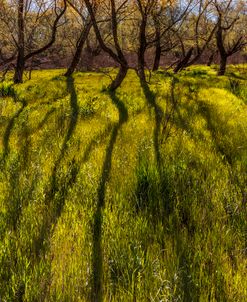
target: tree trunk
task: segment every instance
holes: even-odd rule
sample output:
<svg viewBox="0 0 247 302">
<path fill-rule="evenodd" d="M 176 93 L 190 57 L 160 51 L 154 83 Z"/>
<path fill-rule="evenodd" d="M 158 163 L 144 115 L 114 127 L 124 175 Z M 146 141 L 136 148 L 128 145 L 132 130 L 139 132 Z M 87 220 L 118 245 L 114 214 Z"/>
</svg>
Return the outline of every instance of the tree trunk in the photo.
<svg viewBox="0 0 247 302">
<path fill-rule="evenodd" d="M 25 67 L 24 52 L 20 51 L 18 51 L 17 63 L 15 68 L 14 81 L 15 84 L 20 83 L 24 82 L 23 81 L 23 76 Z"/>
<path fill-rule="evenodd" d="M 24 0 L 19 0 L 18 3 L 18 47 L 17 60 L 15 70 L 14 79 L 14 83 L 22 83 L 23 81 L 23 75 L 25 67 L 25 62 L 24 43 Z"/>
<path fill-rule="evenodd" d="M 69 77 L 70 76 L 73 74 L 80 60 L 83 48 L 86 40 L 90 31 L 92 24 L 90 21 L 85 27 L 81 34 L 81 35 L 77 43 L 77 46 L 76 51 L 70 65 L 65 74 L 65 76 Z"/>
<path fill-rule="evenodd" d="M 145 15 L 142 18 L 141 24 L 140 27 L 139 39 L 138 58 L 138 74 L 142 82 L 146 82 L 145 69 L 145 53 L 147 45 L 146 40 L 146 27 L 147 19 Z"/>
<path fill-rule="evenodd" d="M 221 76 L 225 75 L 227 62 L 227 56 L 222 56 L 221 54 L 220 61 L 220 67 L 218 73 L 219 76 Z"/>
<path fill-rule="evenodd" d="M 160 41 L 160 30 L 157 24 L 156 28 L 156 32 L 155 37 L 156 40 L 155 45 L 155 57 L 153 67 L 153 71 L 157 71 L 160 65 L 161 52 L 162 52 Z"/>
<path fill-rule="evenodd" d="M 120 86 L 127 74 L 128 70 L 128 66 L 126 65 L 121 65 L 117 75 L 116 77 L 111 84 L 109 88 L 109 90 L 113 92 L 114 91 Z"/>
<path fill-rule="evenodd" d="M 161 49 L 160 45 L 158 45 L 160 46 L 156 45 L 155 58 L 154 60 L 153 71 L 157 71 L 159 69 L 161 56 Z"/>
<path fill-rule="evenodd" d="M 183 59 L 182 58 L 174 69 L 174 73 L 178 73 L 181 70 L 186 67 L 193 53 L 193 47 L 191 47 Z"/>
<path fill-rule="evenodd" d="M 228 57 L 224 44 L 223 33 L 223 29 L 221 25 L 221 17 L 218 22 L 218 28 L 216 34 L 216 38 L 217 46 L 220 56 L 220 65 L 218 73 L 219 76 L 223 76 L 225 74 L 227 61 L 227 55 Z"/>
</svg>

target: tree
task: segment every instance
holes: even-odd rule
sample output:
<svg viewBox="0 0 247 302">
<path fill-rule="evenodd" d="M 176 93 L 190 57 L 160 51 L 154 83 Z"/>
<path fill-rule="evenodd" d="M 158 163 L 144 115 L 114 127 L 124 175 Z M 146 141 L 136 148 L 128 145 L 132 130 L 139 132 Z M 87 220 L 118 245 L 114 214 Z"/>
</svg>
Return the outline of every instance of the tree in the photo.
<svg viewBox="0 0 247 302">
<path fill-rule="evenodd" d="M 110 91 L 114 91 L 120 86 L 126 75 L 129 67 L 123 51 L 120 45 L 118 33 L 118 25 L 119 27 L 118 17 L 125 8 L 128 2 L 127 0 L 120 2 L 118 7 L 116 7 L 115 0 L 110 0 L 110 12 L 111 32 L 113 40 L 114 50 L 107 45 L 104 40 L 100 31 L 96 17 L 96 11 L 100 9 L 100 4 L 96 3 L 92 4 L 89 0 L 85 0 L 85 3 L 91 18 L 95 33 L 96 36 L 102 50 L 106 52 L 115 62 L 119 64 L 120 68 L 116 77 L 112 82 L 109 88 Z"/>
<path fill-rule="evenodd" d="M 155 55 L 153 67 L 153 71 L 158 70 L 160 63 L 161 56 L 166 54 L 176 47 L 178 46 L 178 40 L 176 34 L 179 30 L 183 23 L 186 19 L 190 11 L 193 1 L 194 0 L 182 1 L 184 2 L 177 1 L 173 1 L 169 0 L 165 1 L 154 10 L 152 15 L 153 21 L 153 25 L 155 29 L 155 33 L 154 40 L 148 43 L 152 46 L 153 44 L 155 47 Z"/>
<path fill-rule="evenodd" d="M 75 70 L 81 58 L 82 51 L 90 31 L 92 24 L 91 18 L 89 14 L 85 12 L 84 2 L 80 0 L 79 1 L 79 2 L 67 0 L 70 5 L 75 12 L 80 16 L 83 26 L 79 37 L 77 41 L 76 46 L 75 52 L 70 64 L 65 74 L 65 76 L 71 76 Z"/>
<path fill-rule="evenodd" d="M 137 69 L 139 77 L 142 82 L 146 82 L 145 69 L 145 54 L 148 44 L 146 34 L 148 22 L 148 20 L 151 16 L 156 4 L 156 0 L 143 0 L 145 1 L 140 0 L 136 0 L 136 4 L 138 8 L 140 14 L 139 29 L 139 45 L 137 53 L 138 60 Z"/>
<path fill-rule="evenodd" d="M 61 25 L 61 20 L 66 11 L 67 5 L 66 0 L 55 0 L 51 1 L 39 0 L 19 0 L 13 3 L 9 1 L 4 1 L 4 6 L 11 14 L 8 15 L 0 14 L 0 18 L 7 28 L 12 28 L 9 32 L 9 39 L 11 39 L 15 49 L 11 57 L 7 61 L 11 61 L 16 60 L 15 66 L 14 81 L 16 83 L 21 83 L 23 80 L 23 75 L 27 61 L 35 56 L 40 54 L 46 51 L 54 44 L 58 27 Z M 41 40 L 45 44 L 41 45 Z M 17 19 L 14 15 L 17 14 Z"/>
<path fill-rule="evenodd" d="M 220 56 L 220 65 L 218 75 L 222 76 L 225 74 L 227 62 L 228 58 L 234 54 L 242 50 L 247 44 L 246 37 L 246 33 L 244 34 L 247 25 L 246 18 L 244 14 L 244 9 L 246 5 L 241 1 L 237 1 L 229 0 L 225 1 L 215 0 L 214 4 L 216 9 L 218 23 L 217 24 L 216 39 L 218 51 Z"/>
<path fill-rule="evenodd" d="M 199 0 L 195 5 L 195 6 L 188 17 L 183 24 L 183 27 L 176 34 L 178 38 L 181 50 L 181 54 L 179 59 L 174 69 L 175 74 L 176 73 L 185 68 L 196 63 L 202 56 L 212 40 L 215 32 L 217 28 L 217 23 L 214 22 L 212 14 L 212 0 Z"/>
<path fill-rule="evenodd" d="M 12 63 L 16 57 L 17 52 L 16 51 L 16 46 L 12 37 L 10 33 L 14 33 L 15 26 L 14 21 L 15 17 L 13 8 L 4 0 L 0 0 L 0 37 L 1 37 L 0 42 L 0 67 L 4 68 L 8 68 L 8 66 L 7 65 Z"/>
</svg>

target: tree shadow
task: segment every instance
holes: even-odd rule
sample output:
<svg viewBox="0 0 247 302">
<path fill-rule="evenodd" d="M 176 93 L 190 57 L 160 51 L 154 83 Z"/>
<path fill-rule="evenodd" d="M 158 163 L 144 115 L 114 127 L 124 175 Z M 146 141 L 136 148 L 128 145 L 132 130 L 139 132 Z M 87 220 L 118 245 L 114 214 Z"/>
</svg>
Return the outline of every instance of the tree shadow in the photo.
<svg viewBox="0 0 247 302">
<path fill-rule="evenodd" d="M 175 112 L 179 104 L 179 95 L 177 95 L 175 90 L 177 81 L 179 81 L 174 77 L 173 76 L 171 83 L 170 92 L 171 93 L 166 96 L 166 108 L 165 113 L 163 119 L 161 137 L 161 142 L 162 144 L 166 143 L 166 142 L 170 135 L 172 127 L 173 127 L 174 119 Z"/>
<path fill-rule="evenodd" d="M 211 111 L 206 104 L 202 103 L 201 105 L 200 103 L 200 112 L 202 116 L 206 120 L 207 126 L 207 128 L 211 134 L 213 142 L 217 152 L 218 153 L 220 154 L 222 159 L 231 166 L 232 166 L 233 162 L 233 159 L 229 151 L 228 153 L 218 142 L 218 140 L 219 140 L 217 136 L 215 127 L 214 123 L 214 119 L 212 115 Z"/>
<path fill-rule="evenodd" d="M 171 130 L 173 126 L 175 111 L 177 107 L 179 99 L 176 93 L 175 89 L 177 81 L 175 77 L 171 81 L 171 85 L 169 93 L 166 96 L 166 108 L 165 113 L 162 109 L 156 102 L 156 96 L 150 89 L 147 83 L 140 82 L 146 99 L 149 105 L 154 109 L 155 119 L 155 127 L 153 133 L 153 137 L 155 156 L 155 166 L 146 157 L 140 158 L 140 161 L 136 171 L 137 183 L 134 200 L 134 209 L 137 214 L 145 215 L 151 226 L 155 227 L 160 223 L 165 223 L 172 211 L 173 205 L 173 192 L 171 183 L 172 183 L 170 172 L 168 166 L 165 165 L 161 158 L 160 145 L 165 143 L 170 135 Z"/>
<path fill-rule="evenodd" d="M 5 171 L 6 175 L 10 174 L 9 180 L 10 188 L 10 192 L 7 198 L 8 202 L 9 209 L 7 215 L 8 225 L 8 229 L 12 229 L 16 232 L 18 223 L 24 208 L 29 204 L 24 201 L 26 200 L 30 200 L 37 184 L 37 175 L 35 175 L 31 182 L 28 189 L 25 188 L 21 189 L 21 186 L 19 182 L 22 174 L 24 173 L 28 173 L 29 156 L 30 144 L 30 135 L 41 129 L 47 122 L 50 116 L 55 110 L 53 107 L 50 111 L 48 111 L 42 121 L 38 124 L 36 128 L 29 130 L 25 123 L 22 127 L 21 133 L 18 136 L 21 141 L 21 144 L 18 156 L 14 160 L 9 163 L 10 167 L 5 166 Z M 11 134 L 15 121 L 21 114 L 27 105 L 26 101 L 22 101 L 22 106 L 11 119 L 6 129 L 4 136 L 4 154 L 2 163 L 5 163 L 7 157 L 10 151 L 9 145 L 9 141 Z M 25 196 L 25 200 L 20 197 L 20 195 Z M 27 192 L 25 195 L 23 189 Z M 20 190 L 22 190 L 22 194 L 21 195 Z"/>
<path fill-rule="evenodd" d="M 86 148 L 86 149 L 83 156 L 82 161 L 84 163 L 88 161 L 89 159 L 89 157 L 95 147 L 102 142 L 102 140 L 108 136 L 111 133 L 113 126 L 114 125 L 110 124 L 104 129 L 103 133 L 100 133 L 93 138 Z"/>
<path fill-rule="evenodd" d="M 52 114 L 56 111 L 56 108 L 52 108 L 48 111 L 47 112 L 44 117 L 36 127 L 28 132 L 29 136 L 31 134 L 33 134 L 37 132 L 43 128 L 47 123 Z"/>
<path fill-rule="evenodd" d="M 106 186 L 109 179 L 112 165 L 112 155 L 119 131 L 123 125 L 128 119 L 128 112 L 123 102 L 118 98 L 114 92 L 110 92 L 109 95 L 113 103 L 117 108 L 119 112 L 119 121 L 115 125 L 112 130 L 110 140 L 107 148 L 100 179 L 100 183 L 97 192 L 97 202 L 96 209 L 94 214 L 93 223 L 93 236 L 92 259 L 92 281 L 91 302 L 99 302 L 103 301 L 103 279 L 102 281 L 103 273 L 103 262 L 102 239 L 102 234 L 103 212 L 104 207 L 105 203 L 105 196 Z"/>
<path fill-rule="evenodd" d="M 21 115 L 28 104 L 25 100 L 19 100 L 17 96 L 13 92 L 13 98 L 15 102 L 21 102 L 22 105 L 21 108 L 16 111 L 16 112 L 9 121 L 4 133 L 3 138 L 3 154 L 0 163 L 4 163 L 9 154 L 10 150 L 9 144 L 13 129 L 16 121 L 20 116 Z M 28 135 L 33 134 L 43 128 L 44 126 L 47 122 L 50 116 L 55 112 L 56 108 L 53 108 L 49 111 L 48 111 L 42 121 L 38 124 L 36 128 L 32 130 L 25 130 L 26 132 L 25 137 L 30 136 Z M 35 110 L 41 106 L 44 105 L 49 105 L 52 103 L 48 102 L 44 102 L 42 103 L 41 103 L 36 106 L 32 106 L 29 110 Z"/>
<path fill-rule="evenodd" d="M 67 168 L 65 174 L 62 170 L 61 164 L 68 150 L 68 144 L 75 130 L 78 118 L 79 109 L 77 103 L 77 97 L 73 79 L 68 77 L 67 82 L 67 89 L 71 95 L 70 100 L 71 114 L 67 133 L 64 139 L 60 153 L 55 163 L 52 171 L 51 180 L 45 199 L 45 203 L 48 211 L 43 214 L 41 226 L 39 233 L 30 244 L 28 255 L 25 255 L 30 258 L 30 267 L 36 263 L 42 261 L 43 257 L 42 256 L 49 246 L 49 241 L 53 228 L 61 215 L 66 199 L 70 189 L 76 181 L 76 178 L 79 171 L 79 166 L 73 158 L 66 167 Z M 24 204 L 21 196 L 25 196 L 26 201 L 27 200 L 31 199 L 32 194 L 38 182 L 38 176 L 33 179 L 25 194 L 21 189 L 19 181 L 21 176 L 20 174 L 27 164 L 27 150 L 29 142 L 29 135 L 37 131 L 43 127 L 55 109 L 53 108 L 49 111 L 48 111 L 42 121 L 38 124 L 36 128 L 30 131 L 26 128 L 22 131 L 21 138 L 24 142 L 21 151 L 22 156 L 17 158 L 17 163 L 13 163 L 12 172 L 13 176 L 10 184 L 12 189 L 10 193 L 13 200 L 8 215 L 8 228 L 12 228 L 16 233 L 20 217 L 24 207 L 28 206 L 27 202 Z M 5 150 L 8 150 L 8 142 L 15 120 L 20 116 L 26 105 L 24 101 L 22 108 L 18 110 L 14 117 L 11 120 L 7 128 L 5 136 L 6 137 Z M 22 301 L 25 294 L 25 287 L 22 281 L 18 286 L 16 292 L 18 295 L 20 300 Z M 13 250 L 14 265 L 16 265 L 18 260 Z M 5 277 L 10 280 L 12 273 Z M 47 283 L 44 287 L 49 286 Z M 6 151 L 6 157 L 8 154 Z"/>
<path fill-rule="evenodd" d="M 18 230 L 21 220 L 23 211 L 27 208 L 34 196 L 33 195 L 38 183 L 38 174 L 29 174 L 28 166 L 29 162 L 30 139 L 29 138 L 31 133 L 24 123 L 19 138 L 21 141 L 21 147 L 16 157 L 10 159 L 8 163 L 6 161 L 4 166 L 5 172 L 3 175 L 8 179 L 9 186 L 8 193 L 5 199 L 6 205 L 6 213 L 3 218 L 6 222 L 1 230 L 0 235 L 1 240 L 8 237 L 11 232 L 13 236 L 10 240 L 13 240 L 19 236 L 19 230 Z M 13 273 L 10 267 L 13 266 L 14 271 L 18 265 L 18 256 L 15 247 L 11 252 L 11 265 L 7 263 L 0 263 L 4 266 L 6 265 L 4 276 L 1 276 L 1 279 L 8 283 L 10 280 Z M 25 293 L 25 287 L 23 282 L 20 282 L 17 289 L 16 295 L 23 297 Z M 15 114 L 15 120 L 19 117 L 25 106 L 23 105 L 18 112 L 20 114 Z M 6 153 L 5 161 L 6 159 L 9 153 Z M 23 179 L 26 180 L 23 185 Z M 10 130 L 9 135 L 12 134 Z M 14 119 L 12 119 L 14 124 Z"/>
<path fill-rule="evenodd" d="M 164 116 L 164 113 L 162 109 L 156 102 L 156 94 L 150 90 L 150 89 L 147 83 L 140 80 L 141 86 L 144 93 L 144 95 L 149 105 L 154 109 L 155 119 L 155 126 L 153 134 L 154 148 L 155 154 L 155 158 L 158 166 L 160 166 L 161 162 L 161 155 L 159 146 L 160 144 L 159 139 L 159 135 L 160 133 L 162 120 Z"/>
<path fill-rule="evenodd" d="M 215 116 L 214 112 L 210 106 L 204 101 L 199 99 L 198 90 L 190 93 L 192 100 L 188 99 L 186 103 L 183 103 L 176 107 L 175 113 L 176 115 L 174 121 L 175 126 L 181 129 L 186 131 L 192 139 L 196 142 L 199 140 L 205 140 L 205 134 L 203 130 L 194 128 L 192 117 L 200 116 L 206 123 L 206 128 L 209 132 L 211 136 L 213 144 L 217 153 L 219 154 L 223 161 L 231 166 L 233 164 L 234 158 L 233 154 L 231 154 L 231 150 L 229 150 L 223 146 L 220 142 L 221 141 L 220 137 L 223 137 L 226 132 L 226 127 L 220 119 Z M 183 111 L 181 114 L 181 110 Z"/>
<path fill-rule="evenodd" d="M 76 178 L 79 171 L 79 167 L 74 158 L 69 164 L 67 174 L 66 172 L 64 176 L 59 170 L 61 168 L 61 164 L 68 150 L 68 144 L 75 130 L 78 121 L 79 109 L 76 90 L 75 91 L 74 80 L 72 77 L 67 77 L 67 89 L 70 94 L 70 103 L 71 113 L 67 133 L 63 141 L 60 153 L 55 163 L 52 171 L 51 180 L 48 191 L 46 193 L 46 197 L 45 202 L 47 206 L 51 209 L 50 217 L 46 217 L 50 220 L 45 219 L 44 226 L 45 229 L 43 229 L 36 243 L 36 250 L 38 255 L 42 250 L 42 246 L 45 239 L 49 237 L 52 225 L 55 224 L 61 215 L 69 189 L 71 188 L 76 181 Z"/>
<path fill-rule="evenodd" d="M 8 156 L 8 155 L 10 151 L 9 143 L 12 132 L 16 119 L 18 119 L 21 114 L 24 110 L 27 105 L 28 104 L 24 101 L 21 101 L 22 105 L 20 109 L 18 110 L 17 111 L 11 119 L 10 119 L 8 124 L 5 130 L 5 132 L 3 138 L 3 152 L 2 161 L 4 162 Z"/>
</svg>

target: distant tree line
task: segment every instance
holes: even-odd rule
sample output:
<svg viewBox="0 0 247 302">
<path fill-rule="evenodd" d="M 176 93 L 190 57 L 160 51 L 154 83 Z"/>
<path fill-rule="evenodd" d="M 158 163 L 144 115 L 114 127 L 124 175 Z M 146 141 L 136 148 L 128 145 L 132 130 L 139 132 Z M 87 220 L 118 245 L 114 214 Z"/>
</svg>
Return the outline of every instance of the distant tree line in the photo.
<svg viewBox="0 0 247 302">
<path fill-rule="evenodd" d="M 216 57 L 220 60 L 218 75 L 225 75 L 228 59 L 235 54 L 245 52 L 247 44 L 247 1 L 241 0 L 82 0 L 0 0 L 0 69 L 5 73 L 9 70 L 14 70 L 14 82 L 19 83 L 23 82 L 24 71 L 33 69 L 46 62 L 47 58 L 54 58 L 54 67 L 58 61 L 65 61 L 67 66 L 66 76 L 69 76 L 82 65 L 87 68 L 91 67 L 94 60 L 102 53 L 106 53 L 112 65 L 119 67 L 117 76 L 112 82 L 109 88 L 113 90 L 117 89 L 125 77 L 129 68 L 135 68 L 142 82 L 146 82 L 146 69 L 158 70 L 163 58 L 166 58 L 167 67 L 172 68 L 176 73 L 191 65 L 199 62 L 203 58 L 210 66 Z"/>
</svg>

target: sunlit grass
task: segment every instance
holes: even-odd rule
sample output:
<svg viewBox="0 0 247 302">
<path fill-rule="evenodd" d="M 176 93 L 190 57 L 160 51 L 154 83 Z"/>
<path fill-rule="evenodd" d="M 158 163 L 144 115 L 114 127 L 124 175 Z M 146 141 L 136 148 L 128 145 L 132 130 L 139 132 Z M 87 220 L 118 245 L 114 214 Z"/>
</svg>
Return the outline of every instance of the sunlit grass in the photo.
<svg viewBox="0 0 247 302">
<path fill-rule="evenodd" d="M 121 88 L 113 95 L 105 89 L 110 80 L 104 73 L 77 73 L 70 79 L 64 78 L 64 70 L 34 71 L 31 80 L 14 86 L 10 78 L 0 85 L 0 300 L 7 301 L 236 301 L 247 301 L 246 255 L 247 213 L 247 135 L 246 80 L 247 70 L 245 66 L 229 66 L 227 76 L 218 78 L 215 68 L 196 66 L 177 75 L 161 71 L 153 74 L 148 90 L 143 90 L 134 71 L 130 71 Z"/>
</svg>

